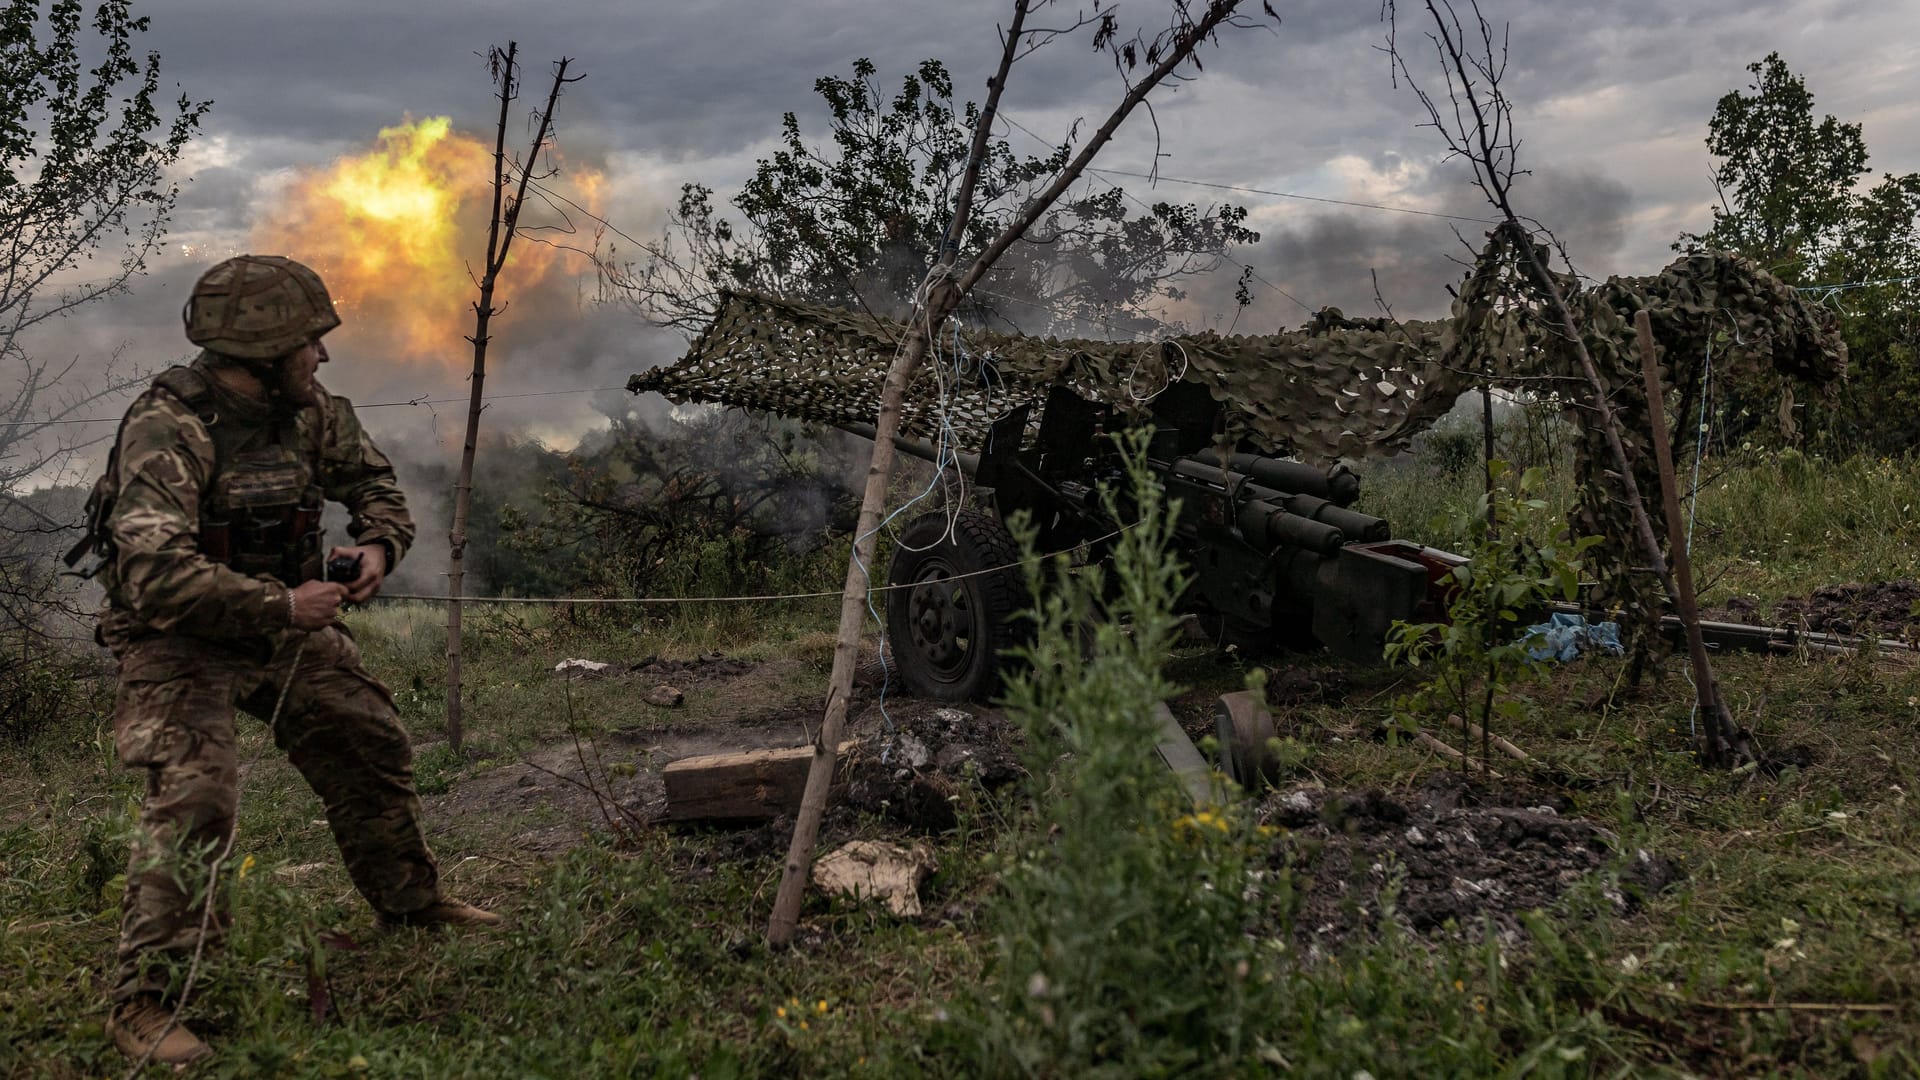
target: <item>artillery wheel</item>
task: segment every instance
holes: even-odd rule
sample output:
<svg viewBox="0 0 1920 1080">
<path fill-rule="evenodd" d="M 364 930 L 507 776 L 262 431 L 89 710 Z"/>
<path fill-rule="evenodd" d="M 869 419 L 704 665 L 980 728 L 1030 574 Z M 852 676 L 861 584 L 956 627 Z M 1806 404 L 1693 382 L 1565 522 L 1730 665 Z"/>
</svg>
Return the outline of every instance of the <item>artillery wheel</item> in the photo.
<svg viewBox="0 0 1920 1080">
<path fill-rule="evenodd" d="M 1278 777 L 1278 761 L 1271 742 L 1278 737 L 1271 713 L 1252 691 L 1240 691 L 1221 695 L 1214 709 L 1222 772 L 1248 790 L 1256 792 L 1274 783 Z"/>
<path fill-rule="evenodd" d="M 954 519 L 943 513 L 925 515 L 912 522 L 900 536 L 888 573 L 887 638 L 903 684 L 913 696 L 944 701 L 982 700 L 997 692 L 1008 660 L 1001 654 L 1019 640 L 1011 617 L 1027 603 L 1014 540 L 996 516 L 976 511 L 961 511 Z"/>
</svg>

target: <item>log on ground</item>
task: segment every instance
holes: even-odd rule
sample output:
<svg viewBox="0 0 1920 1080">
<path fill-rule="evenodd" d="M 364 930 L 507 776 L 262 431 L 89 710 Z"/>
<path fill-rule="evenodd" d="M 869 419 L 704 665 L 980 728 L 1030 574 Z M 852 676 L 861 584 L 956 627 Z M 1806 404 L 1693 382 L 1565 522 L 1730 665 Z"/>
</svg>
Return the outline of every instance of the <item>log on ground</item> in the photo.
<svg viewBox="0 0 1920 1080">
<path fill-rule="evenodd" d="M 814 752 L 812 745 L 792 748 L 725 753 L 683 759 L 666 765 L 661 772 L 666 791 L 668 820 L 762 820 L 798 811 Z M 836 790 L 840 787 L 854 743 L 850 740 L 839 745 Z"/>
</svg>

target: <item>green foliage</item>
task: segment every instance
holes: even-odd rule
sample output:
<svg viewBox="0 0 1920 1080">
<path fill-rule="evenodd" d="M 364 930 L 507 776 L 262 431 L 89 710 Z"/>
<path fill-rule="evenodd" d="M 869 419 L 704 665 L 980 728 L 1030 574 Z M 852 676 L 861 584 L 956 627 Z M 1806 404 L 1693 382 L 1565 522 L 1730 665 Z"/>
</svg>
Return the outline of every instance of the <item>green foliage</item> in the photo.
<svg viewBox="0 0 1920 1080">
<path fill-rule="evenodd" d="M 1483 436 L 1478 424 L 1443 423 L 1424 433 L 1420 451 L 1423 462 L 1446 477 L 1455 479 L 1480 472 L 1484 445 Z"/>
<path fill-rule="evenodd" d="M 1713 178 L 1722 203 L 1713 208 L 1713 225 L 1706 234 L 1683 234 L 1682 241 L 1747 254 L 1792 281 L 1801 281 L 1807 267 L 1821 264 L 1854 210 L 1854 179 L 1867 170 L 1867 151 L 1860 124 L 1845 124 L 1830 115 L 1815 123 L 1813 95 L 1776 52 L 1747 67 L 1754 78 L 1748 93 L 1733 91 L 1720 98 L 1710 123 L 1707 146 L 1720 161 Z"/>
<path fill-rule="evenodd" d="M 165 176 L 208 106 L 180 97 L 168 121 L 159 100 L 158 54 L 135 55 L 135 39 L 149 28 L 148 17 L 133 15 L 131 0 L 103 0 L 87 20 L 80 0 L 56 0 L 42 12 L 42 2 L 13 3 L 0 13 L 0 156 L 0 220 L 11 238 L 10 258 L 19 262 L 6 288 L 10 294 L 49 273 L 70 268 L 131 218 L 139 227 L 129 234 L 129 258 L 142 258 L 156 242 L 176 191 Z M 93 297 L 85 292 L 61 295 L 57 306 L 64 310 Z M 99 63 L 87 68 L 82 54 L 98 54 Z"/>
<path fill-rule="evenodd" d="M 15 654 L 0 658 L 0 739 L 23 742 L 87 707 L 97 690 L 89 678 L 100 674 L 100 664 L 94 658 L 77 656 L 57 646 L 45 643 L 25 634 L 14 641 Z"/>
<path fill-rule="evenodd" d="M 1831 452 L 1903 453 L 1920 434 L 1920 371 L 1913 362 L 1920 351 L 1920 293 L 1911 279 L 1920 276 L 1920 173 L 1885 174 L 1879 183 L 1861 191 L 1860 182 L 1868 173 L 1868 150 L 1860 123 L 1844 123 L 1830 115 L 1815 120 L 1813 93 L 1776 52 L 1747 67 L 1754 78 L 1746 93 L 1734 90 L 1720 99 L 1709 125 L 1708 148 L 1720 160 L 1713 175 L 1719 200 L 1706 233 L 1683 233 L 1675 248 L 1713 247 L 1749 256 L 1787 282 L 1807 286 L 1842 284 L 1850 287 L 1830 294 L 1812 294 L 1837 310 L 1850 356 L 1849 381 L 1831 397 L 1806 402 L 1803 428 L 1810 442 Z M 1769 421 L 1779 410 L 1779 392 L 1764 375 L 1753 375 L 1725 384 L 1722 423 L 1740 438 L 1764 438 L 1782 426 Z"/>
<path fill-rule="evenodd" d="M 1816 444 L 1832 453 L 1906 454 L 1920 441 L 1920 299 L 1920 188 L 1920 172 L 1888 176 L 1858 199 L 1841 241 L 1818 275 L 1823 283 L 1878 282 L 1823 297 L 1838 310 L 1849 351 L 1849 379 L 1832 398 L 1808 401 L 1806 421 Z"/>
<path fill-rule="evenodd" d="M 1130 527 L 1116 543 L 1110 565 L 1074 568 L 1063 558 L 1042 572 L 1030 527 L 1022 530 L 1037 623 L 1027 670 L 1010 681 L 1005 706 L 1026 732 L 1040 820 L 1008 866 L 993 917 L 998 953 L 987 984 L 959 1024 L 976 1075 L 1191 1075 L 1247 1052 L 1245 1005 L 1255 951 L 1242 930 L 1252 914 L 1248 854 L 1252 830 L 1235 806 L 1193 810 L 1156 757 L 1156 705 L 1174 692 L 1161 670 L 1176 628 L 1171 610 L 1187 575 L 1171 553 L 1175 519 L 1144 463 L 1145 439 L 1137 434 L 1127 446 L 1131 461 Z M 1106 510 L 1118 516 L 1122 500 L 1107 492 Z"/>
<path fill-rule="evenodd" d="M 1910 457 L 1881 458 L 1856 456 L 1840 459 L 1790 449 L 1778 451 L 1752 450 L 1705 465 L 1706 482 L 1693 525 L 1696 581 L 1713 583 L 1702 603 L 1715 606 L 1734 596 L 1768 605 L 1781 598 L 1804 596 L 1812 585 L 1860 581 L 1886 581 L 1920 577 L 1920 464 Z"/>
<path fill-rule="evenodd" d="M 783 116 L 778 147 L 732 201 L 744 222 L 729 221 L 714 205 L 711 188 L 686 184 L 666 236 L 614 280 L 651 319 L 692 329 L 704 323 L 719 289 L 737 288 L 902 313 L 944 240 L 980 113 L 975 103 L 954 101 L 952 77 L 940 60 L 924 60 L 890 97 L 876 84 L 877 65 L 863 57 L 847 77 L 823 76 L 814 85 L 831 118 L 825 142 L 808 138 L 793 111 Z M 1180 280 L 1216 269 L 1229 248 L 1259 240 L 1245 225 L 1246 208 L 1157 202 L 1136 216 L 1121 188 L 1090 185 L 1065 197 L 1006 253 L 967 300 L 971 316 L 1084 337 L 1104 325 L 1117 332 L 1156 326 L 1145 307 L 1184 296 Z M 962 262 L 978 253 L 1071 158 L 1072 139 L 1039 156 L 1018 154 L 1005 139 L 988 141 L 971 218 L 959 245 Z"/>
<path fill-rule="evenodd" d="M 1565 541 L 1565 522 L 1538 493 L 1546 484 L 1546 471 L 1536 468 L 1515 476 L 1506 462 L 1495 461 L 1490 466 L 1496 485 L 1450 524 L 1453 532 L 1471 539 L 1463 553 L 1469 561 L 1453 570 L 1445 623 L 1395 623 L 1384 652 L 1389 662 L 1425 669 L 1427 681 L 1397 704 L 1402 723 L 1417 727 L 1419 717 L 1452 713 L 1494 732 L 1493 715 L 1503 717 L 1502 730 L 1524 716 L 1526 704 L 1510 694 L 1519 679 L 1542 679 L 1546 663 L 1529 657 L 1530 638 L 1519 631 L 1522 617 L 1532 618 L 1550 601 L 1575 599 L 1579 587 L 1579 554 L 1599 541 L 1596 536 Z"/>
<path fill-rule="evenodd" d="M 832 446 L 794 423 L 711 409 L 653 429 L 629 420 L 617 420 L 609 431 L 544 472 L 544 483 L 523 487 L 514 503 L 503 501 L 498 511 L 498 551 L 483 557 L 497 588 L 532 595 L 594 594 L 620 596 L 760 595 L 817 590 L 844 561 L 831 541 L 851 528 L 856 509 L 841 480 L 842 463 Z"/>
<path fill-rule="evenodd" d="M 181 97 L 169 112 L 160 101 L 159 57 L 135 52 L 149 19 L 134 16 L 132 0 L 102 0 L 88 18 L 80 0 L 23 0 L 0 8 L 0 235 L 5 237 L 4 271 L 0 277 L 0 369 L 7 374 L 0 396 L 0 535 L 0 635 L 38 634 L 48 613 L 57 614 L 70 597 L 56 576 L 35 566 L 60 528 L 74 523 L 70 514 L 48 515 L 26 489 L 30 478 L 58 474 L 76 448 L 53 424 L 83 415 L 127 384 L 110 371 L 87 371 L 87 388 L 67 377 L 79 362 L 69 356 L 46 362 L 33 356 L 29 340 L 39 325 L 122 290 L 161 243 L 178 188 L 168 175 L 208 106 Z"/>
<path fill-rule="evenodd" d="M 1484 438 L 1479 417 L 1454 413 L 1445 418 L 1418 438 L 1413 454 L 1372 466 L 1366 473 L 1357 510 L 1391 521 L 1397 533 L 1446 550 L 1462 550 L 1473 541 L 1474 506 L 1484 490 Z M 1533 396 L 1500 405 L 1495 414 L 1495 455 L 1522 472 L 1538 468 L 1545 484 L 1535 495 L 1548 501 L 1554 513 L 1565 513 L 1574 501 L 1572 449 L 1579 435 L 1563 412 L 1561 400 L 1548 396 Z"/>
</svg>

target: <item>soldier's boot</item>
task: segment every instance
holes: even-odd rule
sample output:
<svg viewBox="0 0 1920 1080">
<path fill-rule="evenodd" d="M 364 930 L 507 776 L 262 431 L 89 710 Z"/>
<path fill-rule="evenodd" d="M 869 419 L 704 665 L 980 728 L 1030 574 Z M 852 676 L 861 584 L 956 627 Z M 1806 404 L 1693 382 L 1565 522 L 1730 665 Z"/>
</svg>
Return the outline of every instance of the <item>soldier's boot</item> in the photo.
<svg viewBox="0 0 1920 1080">
<path fill-rule="evenodd" d="M 118 1049 L 130 1059 L 150 1061 L 170 1066 L 181 1067 L 211 1056 L 213 1050 L 182 1023 L 176 1022 L 173 1010 L 166 1007 L 156 994 L 140 994 L 120 1003 L 108 1018 L 107 1029 Z"/>
<path fill-rule="evenodd" d="M 504 919 L 499 915 L 454 899 L 443 897 L 418 910 L 398 914 L 382 913 L 378 920 L 387 927 L 411 926 L 495 927 L 504 923 Z"/>
</svg>

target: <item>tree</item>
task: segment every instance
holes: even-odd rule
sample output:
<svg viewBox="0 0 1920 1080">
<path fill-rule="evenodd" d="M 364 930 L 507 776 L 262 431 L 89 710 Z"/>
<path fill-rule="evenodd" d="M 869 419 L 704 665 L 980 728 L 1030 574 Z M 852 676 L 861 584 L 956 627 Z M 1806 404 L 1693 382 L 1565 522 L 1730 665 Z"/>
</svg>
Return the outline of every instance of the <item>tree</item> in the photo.
<svg viewBox="0 0 1920 1080">
<path fill-rule="evenodd" d="M 563 456 L 546 451 L 560 466 L 532 512 L 504 501 L 500 504 L 498 545 L 484 552 L 496 587 L 517 587 L 527 595 L 582 587 L 633 596 L 733 595 L 812 590 L 814 583 L 797 579 L 819 568 L 822 545 L 852 529 L 857 508 L 844 484 L 845 460 L 802 436 L 800 423 L 713 409 L 656 430 L 628 418 L 614 418 L 608 431 Z M 520 456 L 539 451 L 523 445 Z"/>
<path fill-rule="evenodd" d="M 1786 281 L 1801 282 L 1806 271 L 1825 262 L 1854 210 L 1853 188 L 1857 178 L 1867 171 L 1867 152 L 1860 125 L 1842 123 L 1830 114 L 1815 123 L 1813 95 L 1776 52 L 1747 67 L 1754 78 L 1749 95 L 1734 90 L 1721 97 L 1710 122 L 1707 146 L 1720 163 L 1712 175 L 1721 204 L 1713 208 L 1713 225 L 1705 234 L 1684 234 L 1681 242 L 1733 251 L 1757 259 Z"/>
<path fill-rule="evenodd" d="M 921 62 L 889 100 L 879 87 L 876 64 L 862 57 L 847 77 L 821 76 L 813 85 L 830 114 L 827 142 L 811 142 L 792 111 L 783 116 L 779 146 L 731 201 L 741 220 L 724 217 L 709 186 L 685 184 L 665 234 L 609 278 L 652 321 L 696 331 L 711 316 L 719 289 L 744 289 L 869 309 L 904 318 L 927 267 L 944 241 L 981 109 L 972 101 L 955 105 L 951 75 L 937 58 Z M 1090 184 L 1048 210 L 994 267 L 962 307 L 964 317 L 1046 332 L 1092 337 L 1155 328 L 1152 304 L 1183 297 L 1181 280 L 1217 269 L 1232 246 L 1258 242 L 1241 206 L 1156 203 L 1136 215 L 1130 195 L 1114 185 Z M 959 238 L 963 251 L 979 251 L 1071 159 L 1072 135 L 1045 155 L 1019 155 L 1005 138 L 989 138 L 981 156 L 977 206 Z"/>
<path fill-rule="evenodd" d="M 525 159 L 510 159 L 505 145 L 510 109 L 520 90 L 516 42 L 510 42 L 505 50 L 491 49 L 486 58 L 499 104 L 492 182 L 493 197 L 486 250 L 475 303 L 476 331 L 469 339 L 473 346 L 469 404 L 461 460 L 456 480 L 449 543 L 447 630 L 446 729 L 449 748 L 459 751 L 463 740 L 462 697 L 462 596 L 472 482 L 484 388 L 491 318 L 505 309 L 495 306 L 496 290 L 516 236 L 528 229 L 519 219 L 543 153 L 549 153 L 555 106 L 564 86 L 585 76 L 567 76 L 571 58 L 557 60 L 546 106 L 529 117 L 536 130 Z"/>
<path fill-rule="evenodd" d="M 7 375 L 0 387 L 0 633 L 26 642 L 41 633 L 43 615 L 60 594 L 45 559 L 52 539 L 75 524 L 69 510 L 29 491 L 62 478 L 79 450 L 112 435 L 80 436 L 69 422 L 130 383 L 109 371 L 75 387 L 79 358 L 43 359 L 31 350 L 33 331 L 92 302 L 125 291 L 161 244 L 178 189 L 168 175 L 208 106 L 182 96 L 168 107 L 160 101 L 158 54 L 136 54 L 136 39 L 148 29 L 148 18 L 132 16 L 132 0 L 102 0 L 88 19 L 80 0 L 20 1 L 0 9 L 0 371 Z M 99 58 L 88 67 L 82 54 Z"/>
<path fill-rule="evenodd" d="M 1804 427 L 1812 442 L 1840 452 L 1903 453 L 1920 437 L 1920 373 L 1914 363 L 1920 339 L 1920 309 L 1913 286 L 1920 273 L 1920 173 L 1887 174 L 1873 187 L 1860 191 L 1869 158 L 1862 127 L 1827 115 L 1815 121 L 1813 93 L 1776 52 L 1747 67 L 1754 78 L 1748 93 L 1728 92 L 1717 104 L 1705 142 L 1719 162 L 1713 174 L 1720 201 L 1707 232 L 1681 234 L 1676 249 L 1718 248 L 1753 258 L 1785 280 L 1805 286 L 1838 309 L 1850 356 L 1850 383 L 1833 398 L 1808 402 Z M 1735 383 L 1725 388 L 1733 408 L 1778 395 L 1776 385 Z M 1771 400 L 1746 409 L 1756 415 L 1776 412 Z"/>
<path fill-rule="evenodd" d="M 1722 764 L 1729 746 L 1721 737 L 1736 730 L 1717 686 L 1700 632 L 1684 546 L 1673 542 L 1671 562 L 1656 532 L 1628 441 L 1639 437 L 1620 421 L 1633 408 L 1631 393 L 1615 401 L 1624 352 L 1611 328 L 1589 308 L 1584 329 L 1570 300 L 1578 286 L 1577 274 L 1556 272 L 1549 259 L 1556 250 L 1571 270 L 1570 256 L 1537 220 L 1519 213 L 1513 197 L 1521 142 L 1514 123 L 1514 106 L 1503 85 L 1509 57 L 1508 33 L 1487 20 L 1475 0 L 1466 0 L 1464 20 L 1452 0 L 1421 0 L 1432 24 L 1428 34 L 1443 78 L 1447 101 L 1443 104 L 1421 86 L 1398 43 L 1397 4 L 1387 0 L 1382 15 L 1389 25 L 1388 47 L 1396 79 L 1405 81 L 1452 158 L 1460 158 L 1472 168 L 1474 182 L 1501 220 L 1490 235 L 1490 255 L 1507 249 L 1506 261 L 1532 297 L 1501 297 L 1507 315 L 1537 304 L 1544 324 L 1552 327 L 1561 347 L 1542 349 L 1562 371 L 1578 371 L 1574 404 L 1585 413 L 1588 450 L 1583 501 L 1600 506 L 1599 520 L 1618 519 L 1622 505 L 1639 566 L 1649 568 L 1684 627 L 1705 729 L 1703 758 L 1710 764 Z M 1639 348 L 1650 391 L 1655 383 L 1655 344 L 1645 309 L 1637 313 Z M 1635 596 L 1629 561 L 1615 553 L 1608 576 Z M 1655 433 L 1664 429 L 1664 394 L 1646 393 Z M 1659 458 L 1667 505 L 1673 504 L 1665 457 Z M 1646 604 L 1629 600 L 1640 607 L 1643 625 L 1651 621 Z M 1485 276 L 1475 269 L 1466 291 L 1484 287 L 1472 279 Z M 1675 515 L 1666 515 L 1670 533 L 1676 526 Z M 1615 490 L 1599 490 L 1601 478 Z"/>
<path fill-rule="evenodd" d="M 768 929 L 769 943 L 783 946 L 791 941 L 831 781 L 840 734 L 845 721 L 860 630 L 864 620 L 877 537 L 908 383 L 926 357 L 934 338 L 1005 253 L 1034 226 L 1079 178 L 1131 112 L 1145 101 L 1153 89 L 1190 62 L 1198 69 L 1197 47 L 1217 41 L 1218 31 L 1250 24 L 1235 13 L 1242 0 L 1209 0 L 1202 6 L 1174 0 L 1166 30 L 1122 37 L 1111 8 L 1080 18 L 1068 30 L 1023 28 L 1030 10 L 1050 0 L 1015 0 L 1009 25 L 1001 33 L 1003 50 L 955 192 L 951 219 L 922 287 L 915 290 L 911 331 L 901 343 L 883 384 L 873 438 L 873 447 L 843 591 L 841 615 L 823 720 L 816 732 L 813 756 Z M 990 130 L 984 119 L 994 114 L 1014 62 L 1059 35 L 1092 24 L 1094 45 L 1110 51 L 1127 89 L 1120 102 L 1077 152 L 964 265 L 959 258 L 990 142 Z"/>
</svg>

